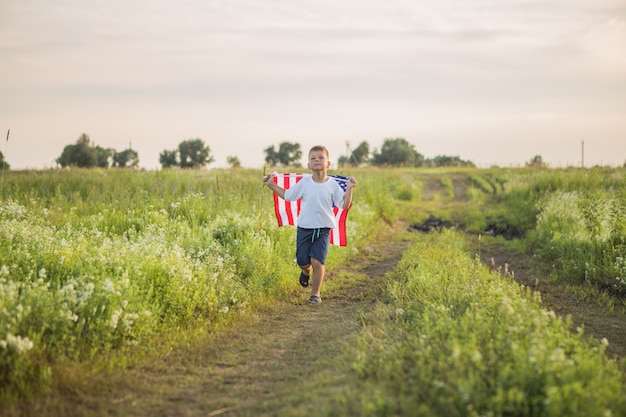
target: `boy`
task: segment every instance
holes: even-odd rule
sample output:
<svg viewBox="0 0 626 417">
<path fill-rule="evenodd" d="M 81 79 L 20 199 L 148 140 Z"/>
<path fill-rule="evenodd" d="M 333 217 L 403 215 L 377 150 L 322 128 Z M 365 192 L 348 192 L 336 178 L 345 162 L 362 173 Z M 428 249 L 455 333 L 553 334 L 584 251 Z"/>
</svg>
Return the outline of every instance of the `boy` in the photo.
<svg viewBox="0 0 626 417">
<path fill-rule="evenodd" d="M 272 175 L 266 175 L 262 181 L 280 197 L 288 201 L 295 201 L 302 198 L 300 213 L 298 219 L 296 255 L 297 262 L 301 269 L 299 281 L 304 288 L 308 287 L 312 275 L 311 295 L 308 301 L 313 304 L 318 304 L 322 302 L 320 294 L 325 272 L 325 264 L 329 249 L 330 229 L 334 227 L 335 219 L 332 209 L 333 205 L 346 209 L 350 207 L 352 200 L 353 189 L 357 184 L 355 177 L 350 177 L 346 185 L 346 190 L 345 194 L 339 185 L 327 175 L 330 163 L 328 150 L 322 146 L 315 146 L 309 150 L 307 167 L 312 171 L 312 176 L 307 176 L 286 190 L 274 183 Z"/>
</svg>

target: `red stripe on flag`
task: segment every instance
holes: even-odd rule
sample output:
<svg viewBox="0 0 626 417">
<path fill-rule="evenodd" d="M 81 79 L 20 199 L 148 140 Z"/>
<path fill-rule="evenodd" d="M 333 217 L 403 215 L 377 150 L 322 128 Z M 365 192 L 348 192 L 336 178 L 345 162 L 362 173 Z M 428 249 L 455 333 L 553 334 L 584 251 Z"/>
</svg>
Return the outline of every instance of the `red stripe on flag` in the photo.
<svg viewBox="0 0 626 417">
<path fill-rule="evenodd" d="M 297 213 L 294 217 L 293 209 L 292 205 L 293 203 L 289 201 L 283 200 L 284 201 L 287 218 L 287 223 L 290 225 L 295 225 L 295 220 L 297 217 Z M 291 184 L 291 177 L 288 173 L 283 176 L 284 183 L 282 187 L 286 190 L 290 188 Z"/>
<path fill-rule="evenodd" d="M 280 209 L 281 203 L 280 203 L 278 195 L 274 193 L 274 208 L 279 227 L 284 225 L 281 214 L 280 213 Z"/>
<path fill-rule="evenodd" d="M 275 213 L 279 226 L 284 226 L 285 224 L 283 220 L 283 215 L 282 217 L 281 212 L 284 206 L 281 201 L 280 197 L 275 193 L 273 194 L 274 200 L 274 205 Z M 281 185 L 278 180 L 278 176 L 274 176 L 273 180 L 276 184 Z"/>
<path fill-rule="evenodd" d="M 274 194 L 274 204 L 275 212 L 279 225 L 279 226 L 290 225 L 295 226 L 297 223 L 297 218 L 299 214 L 301 201 L 293 202 L 287 201 Z M 274 182 L 281 187 L 286 190 L 291 186 L 294 181 L 299 182 L 302 178 L 302 174 L 292 174 L 287 173 L 283 174 L 277 175 L 274 178 Z"/>
<path fill-rule="evenodd" d="M 348 210 L 343 210 L 336 207 L 332 209 L 336 218 L 337 228 L 331 229 L 330 242 L 331 244 L 341 246 L 347 246 L 347 237 L 346 226 Z"/>
</svg>

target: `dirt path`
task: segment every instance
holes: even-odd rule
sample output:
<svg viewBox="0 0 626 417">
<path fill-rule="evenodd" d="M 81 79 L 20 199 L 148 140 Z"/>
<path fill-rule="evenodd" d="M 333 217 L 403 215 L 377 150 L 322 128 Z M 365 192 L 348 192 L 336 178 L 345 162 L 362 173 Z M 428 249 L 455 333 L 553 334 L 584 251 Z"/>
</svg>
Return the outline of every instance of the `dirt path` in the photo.
<svg viewBox="0 0 626 417">
<path fill-rule="evenodd" d="M 296 416 L 315 415 L 320 403 L 327 396 L 337 398 L 337 393 L 349 388 L 348 376 L 334 372 L 346 349 L 358 333 L 363 315 L 372 309 L 381 293 L 382 278 L 399 260 L 408 242 L 388 239 L 383 246 L 366 249 L 353 264 L 353 269 L 329 270 L 328 279 L 341 281 L 345 276 L 358 277 L 354 281 L 326 292 L 324 303 L 315 307 L 305 304 L 306 290 L 302 290 L 294 302 L 286 302 L 259 312 L 226 329 L 207 336 L 150 362 L 131 368 L 98 372 L 87 378 L 82 389 L 58 387 L 49 397 L 21 405 L 19 409 L 0 411 L 1 416 L 173 416 Z M 571 315 L 575 326 L 584 325 L 586 334 L 600 339 L 606 337 L 610 343 L 606 353 L 613 358 L 626 358 L 626 321 L 623 314 L 607 312 L 595 304 L 581 303 L 562 287 L 538 277 L 526 259 L 509 251 L 502 245 L 491 244 L 481 247 L 480 254 L 484 262 L 504 271 L 513 271 L 517 281 L 541 292 L 545 306 L 562 315 Z"/>
<path fill-rule="evenodd" d="M 337 358 L 341 357 L 346 346 L 359 330 L 362 316 L 373 307 L 381 290 L 382 278 L 399 260 L 408 243 L 399 241 L 389 241 L 380 247 L 367 249 L 352 265 L 362 265 L 357 269 L 329 270 L 327 277 L 329 281 L 339 274 L 361 277 L 348 286 L 325 292 L 323 304 L 315 306 L 306 305 L 307 290 L 302 290 L 296 302 L 277 305 L 248 318 L 225 330 L 216 333 L 154 361 L 132 369 L 118 370 L 94 375 L 79 392 L 56 392 L 61 398 L 53 398 L 28 404 L 18 415 L 61 416 L 238 416 L 312 415 L 327 392 L 346 389 L 345 376 L 334 372 Z M 315 398 L 308 394 L 315 391 Z"/>
</svg>

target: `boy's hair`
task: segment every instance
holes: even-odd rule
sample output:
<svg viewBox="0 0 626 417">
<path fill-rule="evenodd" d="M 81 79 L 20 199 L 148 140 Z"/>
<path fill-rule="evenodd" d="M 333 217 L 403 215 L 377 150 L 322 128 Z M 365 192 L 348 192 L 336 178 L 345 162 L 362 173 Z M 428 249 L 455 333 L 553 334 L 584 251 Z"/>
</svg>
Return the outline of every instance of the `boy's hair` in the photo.
<svg viewBox="0 0 626 417">
<path fill-rule="evenodd" d="M 309 158 L 312 151 L 320 151 L 324 152 L 325 155 L 328 159 L 329 157 L 329 152 L 327 148 L 323 146 L 319 145 L 315 145 L 317 146 L 313 146 L 309 151 Z"/>
</svg>

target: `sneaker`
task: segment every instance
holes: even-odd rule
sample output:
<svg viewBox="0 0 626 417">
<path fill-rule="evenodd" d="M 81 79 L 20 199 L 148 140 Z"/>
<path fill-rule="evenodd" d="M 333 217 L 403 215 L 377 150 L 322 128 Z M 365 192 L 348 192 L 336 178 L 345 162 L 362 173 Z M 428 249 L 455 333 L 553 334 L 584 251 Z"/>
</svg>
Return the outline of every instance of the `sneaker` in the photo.
<svg viewBox="0 0 626 417">
<path fill-rule="evenodd" d="M 313 295 L 312 294 L 308 300 L 308 303 L 311 304 L 318 304 L 322 303 L 322 299 L 319 296 Z"/>
<path fill-rule="evenodd" d="M 302 287 L 306 288 L 309 286 L 309 282 L 310 276 L 305 275 L 303 271 L 300 274 L 299 278 L 299 282 Z"/>
</svg>

